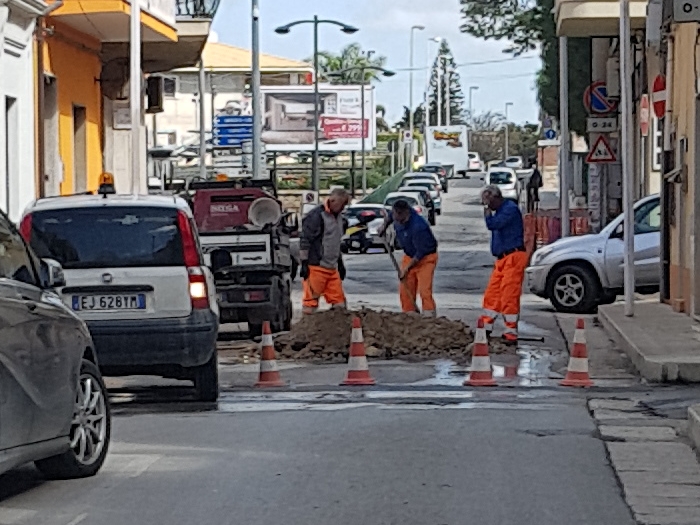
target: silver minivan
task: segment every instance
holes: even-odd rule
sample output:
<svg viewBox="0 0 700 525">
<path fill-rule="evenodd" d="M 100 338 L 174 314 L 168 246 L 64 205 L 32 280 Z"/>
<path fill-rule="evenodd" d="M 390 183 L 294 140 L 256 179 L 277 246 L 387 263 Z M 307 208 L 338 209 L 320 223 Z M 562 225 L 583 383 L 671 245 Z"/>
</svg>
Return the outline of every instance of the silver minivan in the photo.
<svg viewBox="0 0 700 525">
<path fill-rule="evenodd" d="M 99 369 L 92 339 L 84 322 L 62 303 L 54 288 L 65 284 L 61 266 L 53 260 L 39 260 L 4 214 L 0 212 L 0 462 L 0 474 L 32 460 L 47 477 L 60 479 L 85 477 L 96 474 L 105 460 L 110 440 L 110 421 L 109 402 Z"/>
</svg>

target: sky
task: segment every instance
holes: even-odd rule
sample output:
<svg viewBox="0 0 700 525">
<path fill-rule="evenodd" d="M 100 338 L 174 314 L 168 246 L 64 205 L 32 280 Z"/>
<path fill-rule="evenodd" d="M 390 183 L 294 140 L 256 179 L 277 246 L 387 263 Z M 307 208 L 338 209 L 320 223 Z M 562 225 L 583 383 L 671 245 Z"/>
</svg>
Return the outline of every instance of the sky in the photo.
<svg viewBox="0 0 700 525">
<path fill-rule="evenodd" d="M 303 61 L 313 53 L 313 38 L 311 25 L 296 26 L 288 35 L 276 35 L 274 28 L 293 21 L 312 18 L 315 14 L 322 18 L 332 19 L 360 28 L 357 33 L 348 36 L 332 25 L 320 26 L 320 50 L 339 52 L 345 45 L 357 42 L 366 50 L 374 50 L 376 54 L 387 57 L 386 67 L 397 72 L 396 76 L 384 79 L 377 85 L 377 103 L 386 106 L 388 122 L 393 123 L 400 119 L 404 108 L 409 102 L 410 28 L 415 25 L 425 25 L 424 31 L 415 31 L 414 50 L 414 77 L 414 108 L 422 100 L 426 82 L 426 65 L 433 62 L 437 52 L 437 44 L 428 42 L 433 37 L 446 38 L 457 61 L 466 103 L 469 86 L 479 86 L 473 95 L 473 107 L 475 114 L 492 111 L 504 114 L 507 101 L 512 103 L 508 113 L 509 120 L 517 123 L 536 122 L 538 118 L 535 84 L 536 73 L 541 66 L 537 52 L 515 59 L 502 52 L 508 42 L 480 40 L 461 33 L 459 0 L 259 0 L 261 52 Z M 214 38 L 223 43 L 250 48 L 251 0 L 222 0 L 213 24 Z"/>
</svg>

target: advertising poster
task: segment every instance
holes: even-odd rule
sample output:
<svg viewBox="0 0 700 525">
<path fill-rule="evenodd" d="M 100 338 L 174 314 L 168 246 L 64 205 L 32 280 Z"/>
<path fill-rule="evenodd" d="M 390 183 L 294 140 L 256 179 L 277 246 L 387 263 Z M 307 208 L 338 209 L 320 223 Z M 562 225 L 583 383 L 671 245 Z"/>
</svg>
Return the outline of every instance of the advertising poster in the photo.
<svg viewBox="0 0 700 525">
<path fill-rule="evenodd" d="M 365 123 L 362 123 L 361 86 L 345 86 L 323 85 L 320 88 L 320 116 L 318 125 L 319 151 L 361 151 L 363 130 L 365 137 L 365 148 L 368 152 L 376 146 L 374 93 L 371 86 L 365 86 Z M 313 86 L 303 86 L 263 86 L 262 91 L 263 117 L 262 130 L 262 139 L 267 151 L 314 151 L 314 95 Z"/>
</svg>

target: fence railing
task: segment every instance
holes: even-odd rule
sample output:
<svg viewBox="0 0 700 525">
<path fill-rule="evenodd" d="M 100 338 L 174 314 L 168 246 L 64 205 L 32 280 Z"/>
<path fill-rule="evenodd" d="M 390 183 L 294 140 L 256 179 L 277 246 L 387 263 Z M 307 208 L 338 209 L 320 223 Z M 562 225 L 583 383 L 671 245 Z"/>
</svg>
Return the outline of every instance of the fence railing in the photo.
<svg viewBox="0 0 700 525">
<path fill-rule="evenodd" d="M 168 24 L 172 26 L 176 23 L 177 0 L 140 0 L 141 8 L 150 14 Z"/>
<path fill-rule="evenodd" d="M 221 0 L 177 0 L 177 18 L 194 18 L 213 19 L 218 9 Z"/>
</svg>

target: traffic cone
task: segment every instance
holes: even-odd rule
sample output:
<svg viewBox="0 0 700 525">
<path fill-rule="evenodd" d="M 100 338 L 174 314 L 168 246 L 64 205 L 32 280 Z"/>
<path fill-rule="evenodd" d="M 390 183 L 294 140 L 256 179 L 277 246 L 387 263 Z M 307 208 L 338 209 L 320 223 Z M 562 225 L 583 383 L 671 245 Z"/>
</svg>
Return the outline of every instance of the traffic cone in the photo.
<svg viewBox="0 0 700 525">
<path fill-rule="evenodd" d="M 272 387 L 281 387 L 286 385 L 281 379 L 276 360 L 275 352 L 269 322 L 265 321 L 263 325 L 262 342 L 259 381 L 254 386 L 259 388 Z"/>
<path fill-rule="evenodd" d="M 471 372 L 468 379 L 464 382 L 464 386 L 495 386 L 496 382 L 493 378 L 487 337 L 485 332 L 483 319 L 479 319 L 477 325 L 472 354 Z"/>
<path fill-rule="evenodd" d="M 346 378 L 341 384 L 345 386 L 370 386 L 375 384 L 375 380 L 370 375 L 366 356 L 363 336 L 360 319 L 354 316 L 352 327 L 351 344 L 348 363 L 349 367 Z"/>
<path fill-rule="evenodd" d="M 563 386 L 586 387 L 591 387 L 593 383 L 589 375 L 587 348 L 585 336 L 584 320 L 580 317 L 577 321 L 576 328 L 573 339 L 573 348 L 571 353 L 566 377 L 560 384 Z"/>
</svg>

